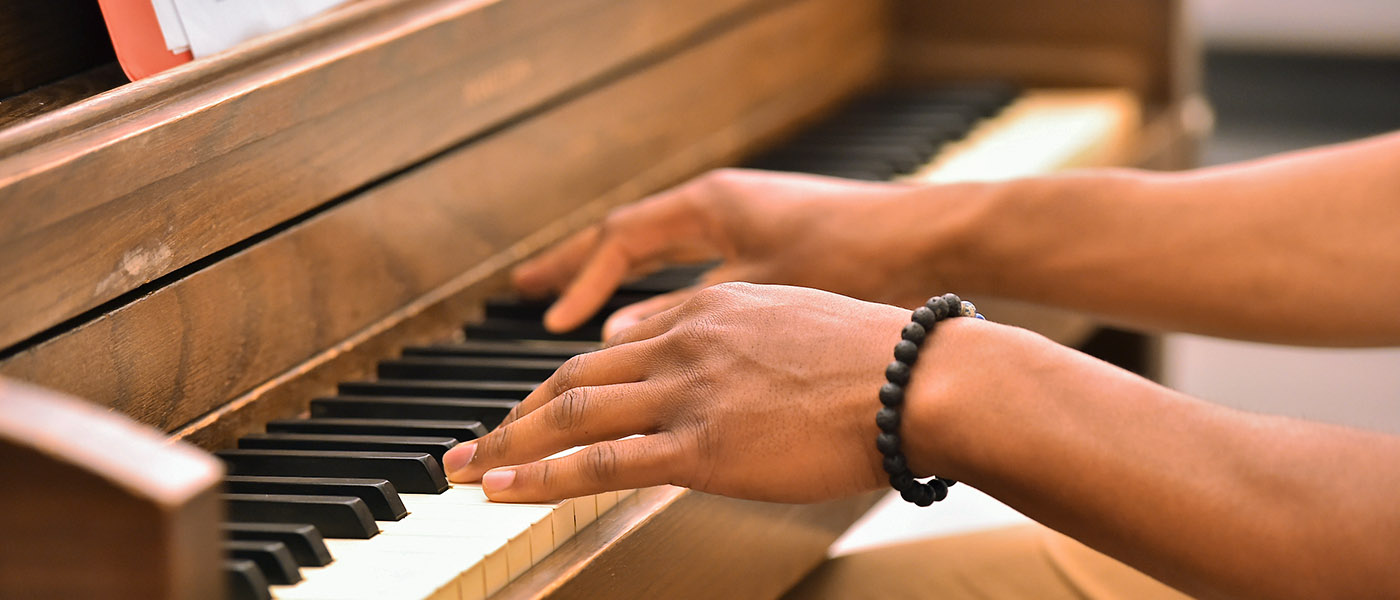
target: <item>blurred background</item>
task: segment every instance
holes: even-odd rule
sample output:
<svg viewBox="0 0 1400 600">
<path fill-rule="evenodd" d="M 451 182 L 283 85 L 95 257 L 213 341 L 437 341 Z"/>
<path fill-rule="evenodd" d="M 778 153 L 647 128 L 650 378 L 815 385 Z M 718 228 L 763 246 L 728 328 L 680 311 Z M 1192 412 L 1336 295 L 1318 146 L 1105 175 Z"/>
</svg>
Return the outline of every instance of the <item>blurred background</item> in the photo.
<svg viewBox="0 0 1400 600">
<path fill-rule="evenodd" d="M 1192 0 L 1187 4 L 1205 50 L 1204 87 L 1215 113 L 1215 131 L 1203 149 L 1202 164 L 1216 165 L 1400 130 L 1400 2 L 1393 0 Z M 1161 341 L 1161 381 L 1196 397 L 1251 411 L 1284 414 L 1400 434 L 1400 349 L 1316 349 L 1225 341 L 1189 335 L 1168 335 Z M 833 547 L 833 554 L 893 541 L 994 527 L 1022 521 L 1024 517 L 972 489 L 960 488 L 940 506 L 925 510 L 889 497 Z"/>
</svg>

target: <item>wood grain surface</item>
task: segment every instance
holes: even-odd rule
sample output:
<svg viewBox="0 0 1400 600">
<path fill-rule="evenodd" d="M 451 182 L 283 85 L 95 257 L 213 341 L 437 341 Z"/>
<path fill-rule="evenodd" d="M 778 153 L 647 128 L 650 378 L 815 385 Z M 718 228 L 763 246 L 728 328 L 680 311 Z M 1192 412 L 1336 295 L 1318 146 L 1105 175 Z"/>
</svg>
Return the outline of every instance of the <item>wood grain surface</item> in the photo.
<svg viewBox="0 0 1400 600">
<path fill-rule="evenodd" d="M 182 267 L 547 104 L 591 88 L 595 80 L 631 67 L 720 24 L 757 0 L 581 0 L 573 3 L 544 0 L 378 0 L 355 4 L 305 26 L 206 60 L 201 60 L 0 131 L 0 348 L 6 347 Z"/>
<path fill-rule="evenodd" d="M 751 146 L 794 125 L 867 83 L 881 57 L 880 14 L 875 10 L 853 10 L 838 0 L 808 0 L 782 5 L 650 68 L 438 158 L 232 256 L 0 364 L 0 373 L 85 397 L 169 432 L 303 363 L 340 346 L 367 327 L 386 327 L 381 321 L 446 285 L 462 291 L 491 273 L 481 265 L 504 267 L 502 252 L 513 258 L 547 241 L 537 233 L 593 201 L 602 204 L 583 210 L 595 218 L 605 205 L 628 201 L 708 167 L 730 162 Z M 302 396 L 275 413 L 306 406 Z"/>
<path fill-rule="evenodd" d="M 159 433 L 91 404 L 46 390 L 0 379 L 0 480 L 5 484 L 0 496 L 0 597 L 11 599 L 46 598 L 178 599 L 195 600 L 218 597 L 222 592 L 219 521 L 223 513 L 217 494 L 223 468 L 217 460 L 185 444 L 171 444 Z"/>
<path fill-rule="evenodd" d="M 1058 0 L 1028 3 L 1011 0 L 895 0 L 896 41 L 891 54 L 896 80 L 981 80 L 1000 77 L 1033 86 L 1098 86 L 1131 88 L 1150 104 L 1162 105 L 1179 99 L 1197 88 L 1198 49 L 1188 37 L 1180 0 L 1149 0 L 1122 2 L 1115 0 Z"/>
</svg>

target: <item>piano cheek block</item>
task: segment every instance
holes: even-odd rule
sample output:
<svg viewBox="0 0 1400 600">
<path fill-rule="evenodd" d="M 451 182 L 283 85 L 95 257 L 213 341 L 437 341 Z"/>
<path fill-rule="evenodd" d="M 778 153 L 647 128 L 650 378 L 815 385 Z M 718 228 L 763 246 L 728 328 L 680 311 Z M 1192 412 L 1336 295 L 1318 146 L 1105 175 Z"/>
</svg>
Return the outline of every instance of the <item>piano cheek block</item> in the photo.
<svg viewBox="0 0 1400 600">
<path fill-rule="evenodd" d="M 441 467 L 430 455 L 423 453 L 273 450 L 240 450 L 221 450 L 216 456 L 223 459 L 230 475 L 302 477 L 327 477 L 387 479 L 399 493 L 438 494 L 448 489 L 449 484 Z"/>
</svg>

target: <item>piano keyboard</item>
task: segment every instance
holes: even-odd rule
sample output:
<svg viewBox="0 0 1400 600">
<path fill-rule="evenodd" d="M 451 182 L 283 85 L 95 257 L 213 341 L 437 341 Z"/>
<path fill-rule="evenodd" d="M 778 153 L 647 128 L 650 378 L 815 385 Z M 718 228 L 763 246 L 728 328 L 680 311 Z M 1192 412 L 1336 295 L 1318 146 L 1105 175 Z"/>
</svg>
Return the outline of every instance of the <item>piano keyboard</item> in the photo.
<svg viewBox="0 0 1400 600">
<path fill-rule="evenodd" d="M 596 348 L 604 318 L 613 310 L 655 294 L 687 286 L 705 269 L 695 267 L 667 270 L 621 289 L 594 320 L 566 336 L 549 335 L 540 324 L 545 302 L 489 302 L 484 322 L 466 327 L 467 342 L 404 349 L 399 358 L 380 362 L 374 381 L 341 383 L 337 396 L 311 400 L 309 418 L 270 422 L 266 433 L 244 436 L 236 449 L 218 453 L 230 470 L 225 487 L 228 511 L 225 569 L 232 599 L 354 600 L 359 599 L 470 600 L 494 594 L 631 493 L 615 492 L 545 504 L 498 504 L 487 501 L 479 485 L 449 484 L 441 468 L 442 453 L 460 441 L 474 439 L 500 423 L 509 409 L 570 356 Z M 1033 91 L 1021 94 L 1002 86 L 970 86 L 927 91 L 894 92 L 860 100 L 755 162 L 750 166 L 874 180 L 944 181 L 1004 178 L 1105 163 L 1125 144 L 1137 121 L 1136 103 L 1119 91 Z"/>
</svg>

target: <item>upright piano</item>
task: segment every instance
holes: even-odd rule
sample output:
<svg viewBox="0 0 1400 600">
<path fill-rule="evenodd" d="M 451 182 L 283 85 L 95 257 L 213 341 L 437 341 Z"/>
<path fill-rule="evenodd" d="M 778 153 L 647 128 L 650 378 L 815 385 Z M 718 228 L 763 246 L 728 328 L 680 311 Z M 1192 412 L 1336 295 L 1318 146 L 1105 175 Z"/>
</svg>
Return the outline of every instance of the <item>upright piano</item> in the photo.
<svg viewBox="0 0 1400 600">
<path fill-rule="evenodd" d="M 454 440 L 490 426 L 492 412 L 588 342 L 541 340 L 527 304 L 497 300 L 511 265 L 623 204 L 716 167 L 747 164 L 874 178 L 937 181 L 1022 175 L 1078 166 L 1131 165 L 1167 169 L 1189 166 L 1209 118 L 1197 92 L 1197 55 L 1176 0 L 871 0 L 361 0 L 292 28 L 129 84 L 94 35 L 96 11 L 22 0 L 0 18 L 0 77 L 0 349 L 0 598 L 409 598 L 776 597 L 824 558 L 826 547 L 873 502 L 874 496 L 801 506 L 739 501 L 664 487 L 530 506 L 491 506 L 470 485 L 441 490 L 431 447 L 371 446 L 385 460 L 414 462 L 418 475 L 383 475 L 401 495 L 377 497 L 361 476 L 333 494 L 264 476 L 344 477 L 339 461 L 371 437 Z M 272 543 L 278 527 L 249 532 L 240 522 L 296 523 L 275 500 L 291 495 L 368 526 L 370 540 L 339 539 L 332 524 Z M 910 142 L 887 113 L 922 115 L 952 98 L 972 99 L 959 132 Z M 1079 317 L 1008 305 L 993 313 L 1075 345 L 1094 328 Z M 917 165 L 869 146 L 895 138 L 914 144 Z M 311 445 L 309 450 L 256 450 L 266 438 Z M 306 462 L 329 471 L 307 473 L 285 466 Z M 842 158 L 844 144 L 866 153 Z"/>
</svg>

